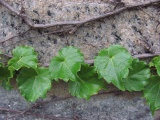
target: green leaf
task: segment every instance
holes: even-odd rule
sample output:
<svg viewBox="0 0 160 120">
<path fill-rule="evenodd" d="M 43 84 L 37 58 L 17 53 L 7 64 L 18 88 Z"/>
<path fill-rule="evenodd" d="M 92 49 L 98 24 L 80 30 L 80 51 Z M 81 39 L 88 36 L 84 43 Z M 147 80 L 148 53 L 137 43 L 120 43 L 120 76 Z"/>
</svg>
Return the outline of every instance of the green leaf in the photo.
<svg viewBox="0 0 160 120">
<path fill-rule="evenodd" d="M 149 62 L 150 67 L 155 66 L 157 70 L 158 75 L 160 76 L 160 56 L 156 57 L 154 57 L 150 63 Z"/>
<path fill-rule="evenodd" d="M 74 82 L 70 81 L 69 84 L 69 92 L 70 92 L 72 96 L 77 96 L 75 97 L 89 99 L 91 95 L 97 94 L 100 89 L 105 88 L 105 84 L 103 79 L 98 79 L 98 75 L 94 69 L 94 67 L 89 67 L 91 66 L 87 65 L 82 64 L 81 72 L 80 70 L 77 74 L 77 78 L 76 82 Z"/>
<path fill-rule="evenodd" d="M 80 50 L 70 46 L 71 47 L 68 47 L 64 48 L 59 51 L 58 56 L 53 57 L 53 59 L 52 59 L 50 64 L 49 69 L 52 73 L 52 75 L 51 73 L 52 79 L 59 80 L 57 79 L 62 79 L 67 82 L 68 80 L 75 81 L 76 81 L 76 76 L 75 76 L 80 69 L 81 65 L 81 63 L 84 63 L 84 58 L 81 52 L 80 51 Z"/>
<path fill-rule="evenodd" d="M 150 81 L 147 85 L 144 91 L 144 97 L 146 98 L 147 102 L 150 107 L 150 109 L 153 115 L 154 115 L 155 111 L 158 109 L 160 109 L 160 76 L 152 76 L 150 79 Z"/>
<path fill-rule="evenodd" d="M 46 68 L 40 67 L 42 68 L 38 68 L 35 70 L 31 68 L 22 68 L 22 70 L 20 72 L 19 76 L 17 78 L 18 87 L 22 95 L 23 96 L 24 96 L 27 101 L 35 102 L 33 101 L 35 101 L 40 97 L 44 98 L 46 96 L 46 92 L 51 88 L 51 82 L 50 73 L 48 69 Z"/>
<path fill-rule="evenodd" d="M 4 64 L 0 62 L 0 67 L 3 67 L 4 65 Z"/>
<path fill-rule="evenodd" d="M 145 62 L 141 61 L 137 60 L 139 59 L 134 59 L 132 63 L 132 69 L 129 70 L 129 74 L 126 79 L 125 77 L 123 80 L 126 91 L 127 90 L 131 92 L 132 91 L 139 91 L 144 90 L 145 85 L 147 84 L 150 77 L 150 70 Z"/>
<path fill-rule="evenodd" d="M 10 79 L 13 78 L 13 72 L 8 69 L 8 67 L 1 66 L 0 69 L 1 73 L 0 71 L 0 80 L 2 87 L 3 87 L 8 90 L 11 90 L 12 86 L 11 87 Z"/>
<path fill-rule="evenodd" d="M 129 73 L 129 69 L 131 65 L 133 59 L 129 53 L 128 53 L 126 49 L 121 46 L 117 45 L 112 45 L 114 46 L 110 46 L 108 49 L 104 49 L 100 51 L 98 56 L 95 58 L 95 62 L 94 64 L 100 76 L 104 78 L 108 83 L 112 83 L 121 90 L 125 90 L 125 88 L 123 84 L 122 79 L 123 78 L 127 77 L 128 73 Z"/>
<path fill-rule="evenodd" d="M 38 64 L 37 54 L 32 47 L 24 46 L 18 46 L 20 47 L 16 47 L 13 51 L 13 58 L 9 60 L 8 65 L 9 63 L 9 68 L 12 70 L 18 70 L 23 67 L 33 68 L 37 68 L 37 64 Z"/>
</svg>

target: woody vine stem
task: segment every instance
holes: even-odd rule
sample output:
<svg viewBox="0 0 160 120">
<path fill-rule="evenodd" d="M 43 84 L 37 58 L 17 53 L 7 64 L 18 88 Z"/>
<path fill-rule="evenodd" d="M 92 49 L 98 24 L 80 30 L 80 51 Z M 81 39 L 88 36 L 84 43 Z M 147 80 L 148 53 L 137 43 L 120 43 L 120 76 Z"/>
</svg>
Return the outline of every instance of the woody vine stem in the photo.
<svg viewBox="0 0 160 120">
<path fill-rule="evenodd" d="M 22 36 L 31 30 L 41 28 L 46 28 L 60 26 L 66 26 L 71 25 L 73 26 L 66 29 L 59 30 L 53 31 L 49 33 L 44 34 L 46 35 L 50 34 L 65 33 L 63 32 L 70 34 L 74 34 L 77 30 L 80 27 L 86 23 L 92 22 L 95 21 L 108 17 L 113 16 L 122 12 L 126 10 L 133 9 L 142 9 L 144 7 L 148 6 L 152 6 L 159 5 L 160 1 L 160 0 L 152 0 L 141 3 L 136 4 L 132 5 L 125 5 L 124 3 L 124 6 L 120 8 L 110 12 L 100 15 L 96 16 L 80 21 L 69 21 L 57 22 L 49 24 L 34 24 L 26 15 L 24 10 L 19 11 L 15 9 L 6 2 L 4 0 L 0 0 L 0 4 L 8 9 L 12 12 L 16 14 L 18 16 L 22 18 L 30 28 L 26 31 L 18 35 L 12 37 L 6 40 L 1 40 L 0 43 L 3 43 L 7 41 L 11 40 L 16 37 L 21 36 Z M 152 57 L 156 56 L 160 54 L 159 52 L 151 54 L 146 54 L 136 55 L 133 57 L 138 58 L 145 58 Z M 93 62 L 93 60 L 87 60 L 86 63 L 92 64 Z M 160 21 L 153 17 L 155 19 L 158 24 L 157 27 L 160 23 Z M 23 9 L 23 6 L 22 7 Z M 148 14 L 151 17 L 150 15 Z"/>
<path fill-rule="evenodd" d="M 72 96 L 76 96 L 78 98 L 83 98 L 88 99 L 92 96 L 99 93 L 97 92 L 101 89 L 106 89 L 105 83 L 112 83 L 118 88 L 123 91 L 144 91 L 144 96 L 148 102 L 153 115 L 156 110 L 160 108 L 160 103 L 158 98 L 160 98 L 159 94 L 160 78 L 160 70 L 159 65 L 160 61 L 160 57 L 156 57 L 155 56 L 159 55 L 160 53 L 146 54 L 131 56 L 128 52 L 124 47 L 118 45 L 114 45 L 106 49 L 101 50 L 94 60 L 84 61 L 84 57 L 80 50 L 71 46 L 64 48 L 59 51 L 57 56 L 53 57 L 50 64 L 44 65 L 45 67 L 40 67 L 38 63 L 37 53 L 34 50 L 34 48 L 26 46 L 22 46 L 16 47 L 13 51 L 7 64 L 0 63 L 0 70 L 1 68 L 0 77 L 0 84 L 7 89 L 11 89 L 11 85 L 10 81 L 13 76 L 16 77 L 18 88 L 25 99 L 32 102 L 36 101 L 40 97 L 45 97 L 47 91 L 51 88 L 51 84 L 53 80 L 58 82 L 58 79 L 61 79 L 69 84 L 69 91 Z M 60 26 L 73 26 L 70 28 L 58 31 L 54 31 L 50 34 L 57 33 L 66 32 L 69 34 L 73 34 L 80 27 L 86 23 L 94 21 L 115 15 L 125 10 L 138 8 L 140 9 L 143 7 L 151 5 L 159 5 L 160 0 L 153 0 L 138 4 L 132 5 L 125 5 L 121 8 L 117 9 L 114 11 L 80 21 L 71 21 L 59 22 L 52 24 L 34 24 L 25 14 L 25 12 L 19 11 L 15 9 L 6 2 L 4 0 L 0 0 L 0 4 L 2 5 L 23 19 L 30 28 L 30 29 L 20 35 L 23 35 L 30 30 L 41 28 L 44 28 Z M 28 109 L 24 111 L 18 111 L 0 108 L 0 110 L 4 111 L 8 111 L 18 113 L 18 115 L 27 114 L 32 114 L 28 113 L 29 109 L 30 109 L 38 105 L 33 105 Z M 147 58 L 149 57 L 154 57 L 151 61 L 148 66 L 144 61 L 140 61 L 135 58 Z M 153 74 L 149 71 L 152 71 L 152 67 L 156 67 L 156 73 Z M 10 40 L 16 36 L 9 39 L 0 41 L 0 44 Z M 49 118 L 60 119 L 62 120 L 64 118 L 60 118 L 45 116 Z M 16 76 L 14 76 L 17 70 L 19 74 Z M 94 66 L 90 66 L 87 64 L 93 64 L 94 62 Z M 156 19 L 159 26 L 160 22 Z M 156 91 L 152 89 L 156 87 Z M 33 89 L 28 89 L 29 86 Z M 84 77 L 84 73 L 86 74 Z M 31 90 L 34 89 L 35 91 Z"/>
</svg>

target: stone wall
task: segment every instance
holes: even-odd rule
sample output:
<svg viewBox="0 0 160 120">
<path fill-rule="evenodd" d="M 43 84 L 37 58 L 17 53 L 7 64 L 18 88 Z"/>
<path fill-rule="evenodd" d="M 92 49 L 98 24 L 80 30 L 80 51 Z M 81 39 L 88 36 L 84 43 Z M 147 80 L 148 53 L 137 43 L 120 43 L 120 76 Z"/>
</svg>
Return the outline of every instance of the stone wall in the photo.
<svg viewBox="0 0 160 120">
<path fill-rule="evenodd" d="M 155 19 L 160 20 L 160 7 L 152 6 L 143 8 L 143 12 L 140 8 L 128 10 L 116 15 L 102 19 L 98 21 L 86 24 L 81 27 L 73 34 L 48 34 L 51 32 L 60 28 L 56 27 L 52 28 L 31 30 L 23 36 L 17 37 L 0 45 L 2 51 L 7 54 L 11 54 L 11 50 L 16 46 L 25 45 L 33 46 L 39 54 L 39 59 L 41 63 L 48 63 L 53 56 L 57 54 L 57 51 L 65 46 L 70 45 L 75 46 L 81 49 L 85 56 L 85 59 L 93 59 L 100 49 L 107 47 L 113 44 L 120 44 L 127 48 L 132 55 L 144 53 L 149 51 L 140 43 L 145 39 L 148 41 L 153 43 L 153 47 L 157 52 L 160 51 L 159 44 L 160 34 L 160 27 L 157 27 L 158 24 Z M 79 116 L 80 119 L 95 120 L 149 120 L 153 119 L 149 110 L 149 108 L 142 97 L 142 93 L 130 93 L 126 92 L 118 95 L 114 94 L 100 95 L 101 96 L 92 97 L 90 101 L 80 100 L 72 98 L 62 101 L 55 102 L 53 101 L 43 106 L 39 109 L 35 109 L 36 112 L 49 114 L 59 116 L 72 117 L 74 113 Z M 27 16 L 37 24 L 41 23 L 43 24 L 64 21 L 82 20 L 111 11 L 115 10 L 115 5 L 107 0 L 44 0 L 26 0 L 23 4 Z M 29 29 L 23 20 L 11 12 L 1 5 L 0 6 L 0 41 L 7 39 Z M 27 108 L 29 105 L 19 94 L 16 89 L 10 92 L 6 91 L 2 88 L 0 88 L 0 107 L 4 107 L 21 110 Z M 53 89 L 48 95 L 48 99 L 55 95 L 58 96 L 69 96 L 67 85 L 63 83 L 53 85 Z M 21 4 L 20 0 L 5 0 L 17 10 L 21 10 Z M 124 3 L 131 5 L 138 3 L 144 2 L 144 0 L 123 0 Z M 34 116 L 20 116 L 18 119 L 36 119 Z M 5 116 L 11 116 L 7 113 L 0 112 L 0 119 L 4 119 Z M 109 89 L 117 89 L 110 86 Z M 72 104 L 76 105 L 74 109 Z"/>
</svg>

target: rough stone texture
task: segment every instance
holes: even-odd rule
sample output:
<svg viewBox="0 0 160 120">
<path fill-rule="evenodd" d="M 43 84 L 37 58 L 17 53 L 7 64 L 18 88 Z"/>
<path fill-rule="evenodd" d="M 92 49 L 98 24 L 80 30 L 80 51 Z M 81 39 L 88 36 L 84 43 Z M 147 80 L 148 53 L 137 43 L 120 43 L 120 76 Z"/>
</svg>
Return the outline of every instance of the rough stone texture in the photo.
<svg viewBox="0 0 160 120">
<path fill-rule="evenodd" d="M 143 11 L 139 9 L 135 9 L 123 12 L 117 15 L 100 20 L 96 22 L 89 23 L 78 29 L 76 33 L 72 35 L 68 34 L 48 35 L 41 35 L 43 34 L 51 32 L 54 30 L 60 28 L 55 28 L 32 30 L 22 37 L 20 36 L 2 44 L 0 46 L 1 49 L 4 53 L 11 54 L 11 50 L 16 46 L 21 45 L 26 45 L 33 46 L 39 54 L 39 58 L 41 63 L 49 63 L 49 61 L 53 56 L 57 54 L 57 51 L 65 46 L 70 45 L 76 46 L 81 49 L 85 56 L 85 59 L 92 59 L 97 54 L 100 49 L 107 47 L 113 44 L 120 44 L 124 46 L 128 49 L 131 54 L 138 54 L 147 52 L 147 51 L 142 44 L 139 44 L 144 38 L 151 42 L 153 42 L 153 46 L 158 53 L 159 49 L 159 39 L 160 27 L 156 28 L 158 24 L 154 18 L 152 18 L 143 12 L 144 11 L 151 15 L 160 21 L 160 8 L 153 6 L 143 8 Z M 39 109 L 36 109 L 37 112 L 56 115 L 59 116 L 64 116 L 73 117 L 73 111 L 82 119 L 93 120 L 140 120 L 152 120 L 149 110 L 144 101 L 141 97 L 141 93 L 124 93 L 121 95 L 116 95 L 112 94 L 92 97 L 90 101 L 81 100 L 73 99 L 68 99 L 64 101 L 52 102 L 43 106 Z M 86 19 L 90 17 L 95 16 L 102 14 L 106 12 L 113 11 L 115 6 L 106 0 L 45 0 L 28 0 L 23 3 L 28 17 L 36 23 L 53 23 L 57 21 L 62 21 L 81 20 Z M 7 39 L 20 33 L 30 28 L 17 16 L 12 13 L 2 6 L 0 4 L 0 40 Z M 5 107 L 13 109 L 19 109 L 21 110 L 27 107 L 28 105 L 16 90 L 8 92 L 0 88 L 0 107 Z M 66 96 L 70 95 L 68 94 L 66 85 L 62 84 L 63 85 L 55 85 L 55 89 L 50 91 L 48 98 L 54 94 L 57 96 L 63 95 Z M 21 8 L 20 0 L 5 0 L 10 4 L 16 9 L 20 10 Z M 133 4 L 143 2 L 143 0 L 122 0 L 127 4 Z M 17 119 L 36 119 L 35 117 L 31 116 L 22 116 Z M 11 114 L 0 112 L 0 120 Z M 73 110 L 73 104 L 76 105 Z"/>
<path fill-rule="evenodd" d="M 104 94 L 92 97 L 90 100 L 86 101 L 87 100 L 82 100 L 75 98 L 70 98 L 63 100 L 58 101 L 52 100 L 48 103 L 43 104 L 40 106 L 33 108 L 30 112 L 34 114 L 34 113 L 38 114 L 51 116 L 53 115 L 57 117 L 62 117 L 73 118 L 73 116 L 75 116 L 81 120 L 152 120 L 152 117 L 149 108 L 145 103 L 143 98 L 142 97 L 142 93 L 138 93 L 120 92 L 117 95 L 117 91 L 116 93 L 112 93 Z M 23 97 L 21 96 L 17 90 L 13 90 L 10 92 L 8 92 L 2 88 L 0 88 L 0 108 L 6 108 L 14 110 L 23 110 L 28 107 L 31 105 L 25 101 Z M 67 87 L 65 83 L 61 82 L 59 83 L 61 84 L 54 84 L 53 89 L 49 92 L 48 97 L 44 100 L 52 99 L 54 95 L 55 96 L 58 96 L 63 98 L 69 96 L 69 94 L 67 91 Z M 42 120 L 42 118 L 38 118 L 37 116 L 24 115 L 15 117 L 19 120 L 29 120 L 38 119 Z M 0 119 L 4 119 L 8 117 L 8 118 L 16 114 L 10 114 L 6 112 L 0 112 Z M 110 85 L 109 89 L 110 91 L 114 91 L 117 89 Z"/>
<path fill-rule="evenodd" d="M 156 27 L 158 23 L 152 18 L 139 9 L 134 9 L 129 11 L 125 11 L 117 15 L 95 22 L 85 25 L 79 29 L 74 35 L 65 34 L 55 35 L 42 35 L 42 34 L 51 32 L 57 28 L 46 29 L 40 30 L 33 30 L 31 31 L 23 37 L 16 38 L 12 40 L 1 45 L 1 48 L 6 48 L 2 50 L 8 54 L 15 46 L 22 45 L 29 45 L 34 47 L 39 53 L 40 60 L 42 63 L 47 62 L 55 55 L 59 49 L 69 44 L 77 47 L 81 49 L 84 54 L 86 59 L 92 59 L 97 53 L 100 49 L 108 46 L 114 44 L 120 44 L 124 46 L 133 54 L 143 53 L 146 51 L 142 46 L 138 44 L 142 39 L 144 37 L 149 41 L 153 42 L 153 46 L 155 47 L 157 52 L 159 50 L 158 45 L 159 33 L 160 29 L 156 31 Z M 26 10 L 26 14 L 36 23 L 53 23 L 57 21 L 64 21 L 79 20 L 86 19 L 90 17 L 99 15 L 105 12 L 113 11 L 114 5 L 110 4 L 107 2 L 92 2 L 81 2 L 81 0 L 76 0 L 80 2 L 65 1 L 45 0 L 45 5 L 43 1 L 32 0 L 28 0 L 23 4 Z M 19 33 L 28 29 L 28 26 L 18 17 L 3 7 L 1 5 L 0 14 L 0 29 L 0 40 L 7 39 Z M 160 19 L 158 16 L 160 9 L 155 7 L 147 7 L 143 9 L 143 10 L 157 19 Z M 8 1 L 14 8 L 19 9 L 21 8 L 20 1 L 14 2 L 12 0 Z M 138 1 L 126 0 L 126 4 L 133 4 L 138 3 Z"/>
</svg>

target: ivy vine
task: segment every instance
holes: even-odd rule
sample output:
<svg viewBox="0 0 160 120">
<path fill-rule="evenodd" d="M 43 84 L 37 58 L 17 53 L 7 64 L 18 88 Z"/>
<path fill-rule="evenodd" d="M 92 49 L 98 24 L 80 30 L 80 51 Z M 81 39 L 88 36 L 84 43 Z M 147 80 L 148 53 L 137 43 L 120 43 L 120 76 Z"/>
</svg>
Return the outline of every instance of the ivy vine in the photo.
<svg viewBox="0 0 160 120">
<path fill-rule="evenodd" d="M 34 48 L 27 46 L 19 46 L 15 48 L 12 52 L 12 58 L 5 65 L 2 61 L 0 64 L 0 82 L 3 87 L 8 90 L 12 90 L 12 86 L 11 82 L 12 78 L 16 78 L 17 85 L 20 92 L 23 97 L 28 101 L 35 102 L 38 98 L 42 98 L 46 97 L 46 93 L 51 89 L 53 81 L 57 81 L 60 79 L 68 83 L 69 87 L 69 91 L 73 97 L 89 99 L 93 95 L 97 94 L 100 89 L 106 89 L 106 83 L 110 84 L 111 83 L 115 85 L 118 88 L 123 91 L 143 91 L 144 95 L 153 115 L 157 109 L 160 109 L 160 56 L 153 58 L 149 64 L 143 61 L 133 58 L 125 48 L 119 45 L 113 45 L 108 48 L 102 49 L 99 53 L 94 60 L 94 65 L 89 65 L 84 62 L 84 55 L 80 51 L 80 50 L 72 46 L 66 47 L 60 50 L 57 55 L 52 58 L 48 68 L 46 67 L 41 67 L 38 62 L 38 54 L 34 50 Z M 156 67 L 156 72 L 152 72 L 152 67 Z"/>
</svg>

